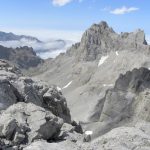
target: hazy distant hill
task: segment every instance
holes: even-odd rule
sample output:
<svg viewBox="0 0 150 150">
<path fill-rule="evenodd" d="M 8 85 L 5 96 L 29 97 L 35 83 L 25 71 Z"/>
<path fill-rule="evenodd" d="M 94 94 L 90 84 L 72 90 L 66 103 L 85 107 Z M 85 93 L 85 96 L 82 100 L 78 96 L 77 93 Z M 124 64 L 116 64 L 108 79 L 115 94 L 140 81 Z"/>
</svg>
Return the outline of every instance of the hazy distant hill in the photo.
<svg viewBox="0 0 150 150">
<path fill-rule="evenodd" d="M 40 40 L 34 37 L 30 36 L 21 35 L 17 35 L 13 33 L 10 32 L 8 33 L 0 31 L 0 41 L 15 41 L 13 40 L 17 41 L 23 39 L 29 40 L 31 41 L 42 42 Z"/>
</svg>

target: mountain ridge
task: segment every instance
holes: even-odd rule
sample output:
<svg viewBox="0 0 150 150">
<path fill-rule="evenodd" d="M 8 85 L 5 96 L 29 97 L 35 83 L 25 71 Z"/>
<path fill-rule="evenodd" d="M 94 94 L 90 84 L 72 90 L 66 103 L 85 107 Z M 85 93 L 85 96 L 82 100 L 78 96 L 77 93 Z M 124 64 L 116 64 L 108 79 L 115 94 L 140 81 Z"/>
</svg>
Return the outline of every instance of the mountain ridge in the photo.
<svg viewBox="0 0 150 150">
<path fill-rule="evenodd" d="M 150 68 L 149 53 L 150 55 L 150 47 L 145 40 L 145 36 L 144 31 L 138 30 L 135 32 L 117 34 L 105 21 L 99 24 L 95 24 L 84 33 L 80 43 L 75 44 L 64 53 L 61 54 L 54 59 L 49 59 L 45 64 L 40 66 L 37 70 L 33 70 L 33 78 L 39 78 L 47 81 L 52 84 L 57 84 L 62 90 L 67 99 L 72 115 L 76 118 L 80 120 L 88 121 L 90 115 L 98 101 L 99 98 L 104 96 L 105 91 L 113 86 L 120 73 L 124 73 L 135 68 L 145 67 Z M 64 89 L 64 88 L 68 83 L 72 83 L 68 87 Z M 83 116 L 78 115 L 83 112 Z M 82 112 L 83 108 L 86 111 Z M 87 46 L 90 45 L 90 47 Z M 89 100 L 92 99 L 92 101 Z"/>
<path fill-rule="evenodd" d="M 34 41 L 41 43 L 41 41 L 40 40 L 36 38 L 31 36 L 21 35 L 17 35 L 11 32 L 7 33 L 2 31 L 0 31 L 0 41 L 14 41 L 24 39 Z"/>
</svg>

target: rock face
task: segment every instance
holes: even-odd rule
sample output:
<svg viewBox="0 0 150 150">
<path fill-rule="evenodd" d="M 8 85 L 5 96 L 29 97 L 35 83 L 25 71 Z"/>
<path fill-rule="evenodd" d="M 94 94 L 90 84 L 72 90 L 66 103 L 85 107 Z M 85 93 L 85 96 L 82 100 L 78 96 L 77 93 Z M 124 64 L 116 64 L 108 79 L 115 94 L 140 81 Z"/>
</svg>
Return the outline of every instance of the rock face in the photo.
<svg viewBox="0 0 150 150">
<path fill-rule="evenodd" d="M 0 149 L 6 150 L 7 148 L 16 149 L 14 148 L 20 149 L 36 140 L 54 141 L 61 140 L 68 138 L 74 135 L 73 133 L 77 133 L 74 139 L 80 134 L 76 132 L 79 124 L 70 124 L 72 123 L 69 109 L 68 109 L 66 101 L 61 92 L 62 91 L 58 91 L 56 86 L 50 86 L 43 82 L 39 81 L 34 81 L 30 78 L 22 75 L 21 71 L 15 67 L 3 60 L 0 60 L 0 121 Z M 69 126 L 72 130 L 64 129 L 64 126 Z"/>
<path fill-rule="evenodd" d="M 31 103 L 18 103 L 11 106 L 5 111 L 1 114 L 0 119 L 1 119 L 0 128 L 1 137 L 5 137 L 8 140 L 12 140 L 10 141 L 16 145 L 19 144 L 26 144 L 30 141 L 31 142 L 37 139 L 41 139 L 48 140 L 52 138 L 58 134 L 62 125 L 63 125 L 63 120 L 59 118 L 54 115 L 49 111 L 46 111 L 45 109 L 35 105 Z"/>
<path fill-rule="evenodd" d="M 39 58 L 33 50 L 33 49 L 26 46 L 14 49 L 12 48 L 8 48 L 1 46 L 0 47 L 0 59 L 3 59 L 8 61 L 12 63 L 18 67 L 22 69 L 27 69 L 31 67 L 35 67 L 40 64 L 43 63 L 43 60 Z"/>
<path fill-rule="evenodd" d="M 94 24 L 87 30 L 84 33 L 80 43 L 73 46 L 73 51 L 72 49 L 68 51 L 68 53 L 72 52 L 79 59 L 87 61 L 92 61 L 98 59 L 100 59 L 101 56 L 106 54 L 110 52 L 110 51 L 131 50 L 137 49 L 138 50 L 145 48 L 149 49 L 149 48 L 145 39 L 145 36 L 144 31 L 140 30 L 140 29 L 134 32 L 130 33 L 124 33 L 118 34 L 111 28 L 110 28 L 106 22 L 102 21 L 102 22 L 98 24 Z"/>
<path fill-rule="evenodd" d="M 66 100 L 63 96 L 60 90 L 58 92 L 55 86 L 50 86 L 38 81 L 37 82 L 32 80 L 32 79 L 27 77 L 19 76 L 15 72 L 13 73 L 8 70 L 4 71 L 6 70 L 1 70 L 3 74 L 1 74 L 0 73 L 1 78 L 1 82 L 0 86 L 1 92 L 0 91 L 1 97 L 0 101 L 1 105 L 1 109 L 5 109 L 11 105 L 16 103 L 19 102 L 34 103 L 34 104 L 45 108 L 48 109 L 54 113 L 52 114 L 54 114 L 62 118 L 67 122 L 70 122 L 71 120 L 70 114 L 69 110 L 67 106 Z M 2 61 L 4 63 L 2 64 L 6 66 L 8 65 L 6 62 Z M 4 75 L 2 75 L 5 74 L 5 78 Z"/>
<path fill-rule="evenodd" d="M 150 91 L 150 72 L 148 69 L 144 68 L 139 68 L 141 69 L 133 69 L 132 71 L 128 71 L 125 75 L 120 75 L 115 84 L 114 88 L 107 90 L 107 91 L 104 98 L 99 100 L 99 102 L 96 108 L 97 111 L 92 115 L 91 120 L 95 122 L 99 122 L 99 126 L 98 128 L 93 126 L 91 130 L 95 130 L 96 137 L 103 134 L 116 127 L 126 125 L 133 125 L 138 122 L 145 121 L 149 122 L 150 121 L 149 114 L 149 109 L 150 101 L 149 103 Z"/>
</svg>

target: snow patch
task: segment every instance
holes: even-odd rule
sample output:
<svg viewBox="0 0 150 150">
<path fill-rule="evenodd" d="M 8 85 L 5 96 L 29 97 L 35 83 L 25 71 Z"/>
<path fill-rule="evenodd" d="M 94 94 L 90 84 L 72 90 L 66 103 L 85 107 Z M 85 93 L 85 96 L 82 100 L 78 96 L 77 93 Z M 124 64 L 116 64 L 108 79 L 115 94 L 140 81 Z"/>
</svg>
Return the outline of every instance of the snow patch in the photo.
<svg viewBox="0 0 150 150">
<path fill-rule="evenodd" d="M 110 56 L 102 56 L 100 60 L 99 59 L 98 67 L 102 65 L 108 58 Z"/>
<path fill-rule="evenodd" d="M 92 135 L 93 133 L 93 131 L 85 131 L 85 134 L 88 135 Z"/>
<path fill-rule="evenodd" d="M 57 86 L 57 90 L 60 91 L 61 91 L 61 88 Z"/>
<path fill-rule="evenodd" d="M 115 52 L 118 57 L 119 55 L 118 51 L 117 50 L 116 52 Z"/>
<path fill-rule="evenodd" d="M 104 87 L 112 87 L 114 85 L 112 84 L 103 84 Z"/>
<path fill-rule="evenodd" d="M 73 81 L 71 81 L 66 85 L 61 89 L 64 89 L 71 85 Z"/>
</svg>

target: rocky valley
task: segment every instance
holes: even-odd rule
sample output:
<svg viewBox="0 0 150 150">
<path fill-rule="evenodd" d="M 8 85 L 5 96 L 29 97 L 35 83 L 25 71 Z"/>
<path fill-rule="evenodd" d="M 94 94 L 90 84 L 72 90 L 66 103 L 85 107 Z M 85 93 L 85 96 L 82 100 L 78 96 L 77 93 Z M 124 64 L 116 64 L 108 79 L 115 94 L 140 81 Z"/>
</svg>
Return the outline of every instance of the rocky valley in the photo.
<svg viewBox="0 0 150 150">
<path fill-rule="evenodd" d="M 80 42 L 75 44 L 64 53 L 59 54 L 56 58 L 52 58 L 44 60 L 37 56 L 33 49 L 26 46 L 18 48 L 7 48 L 0 45 L 0 137 L 0 149 L 5 150 L 150 150 L 150 144 L 150 93 L 150 46 L 145 39 L 145 35 L 144 31 L 139 29 L 130 33 L 117 33 L 105 22 L 103 21 L 98 24 L 94 24 L 84 32 Z"/>
</svg>

